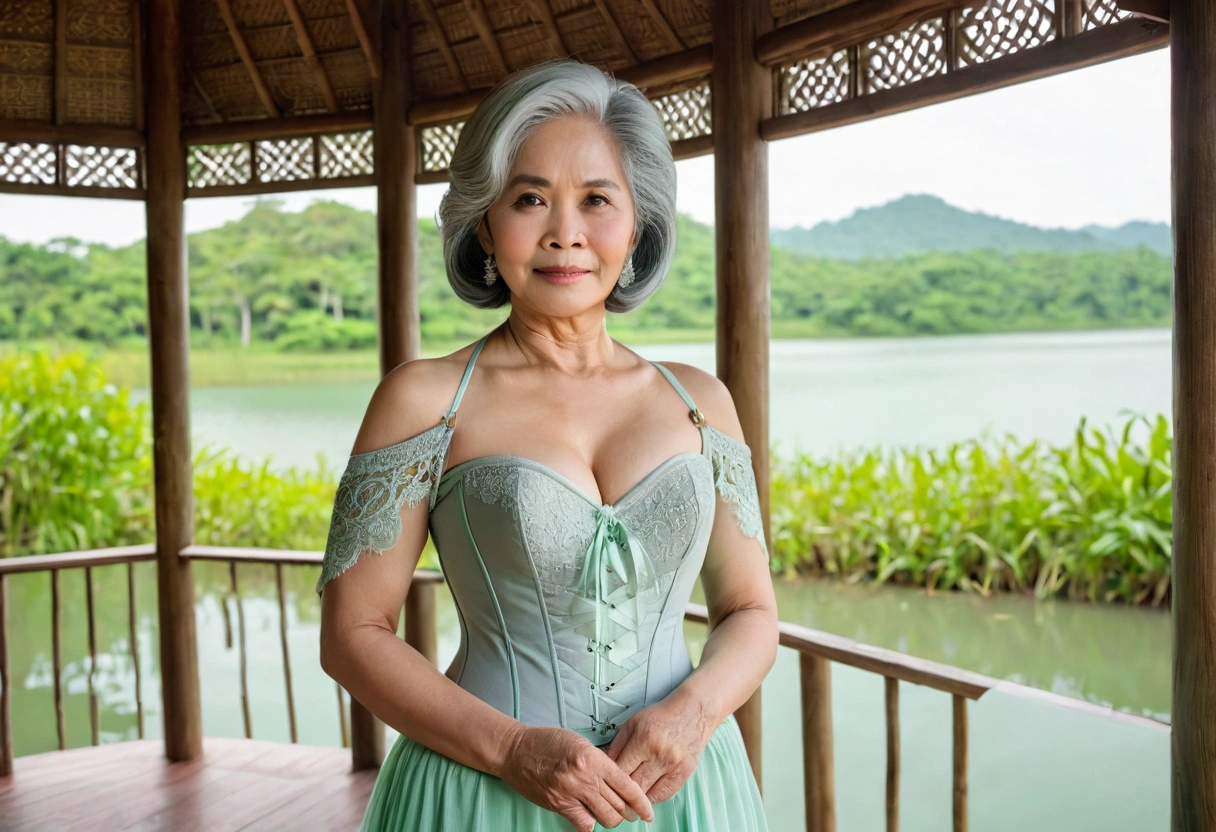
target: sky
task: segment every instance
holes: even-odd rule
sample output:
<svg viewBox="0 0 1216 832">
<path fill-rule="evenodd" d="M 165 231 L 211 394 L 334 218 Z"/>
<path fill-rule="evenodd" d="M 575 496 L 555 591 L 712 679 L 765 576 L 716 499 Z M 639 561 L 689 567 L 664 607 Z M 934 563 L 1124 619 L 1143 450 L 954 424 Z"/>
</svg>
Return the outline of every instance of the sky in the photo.
<svg viewBox="0 0 1216 832">
<path fill-rule="evenodd" d="M 1044 227 L 1078 228 L 1089 224 L 1118 225 L 1131 220 L 1170 222 L 1169 51 L 1163 49 L 925 108 L 772 143 L 769 148 L 770 226 L 780 228 L 843 219 L 858 209 L 880 205 L 909 193 L 929 193 L 958 207 Z M 0 194 L 0 233 L 12 240 L 41 243 L 60 236 L 74 236 L 84 241 L 124 245 L 144 237 L 144 205 L 134 201 Z M 714 205 L 712 156 L 678 162 L 678 209 L 712 225 Z M 187 231 L 201 231 L 243 216 L 253 197 L 212 197 L 186 201 Z M 282 194 L 287 210 L 298 210 L 317 199 L 332 199 L 369 209 L 375 206 L 375 189 L 361 188 Z M 419 216 L 434 216 L 446 184 L 419 187 Z"/>
</svg>

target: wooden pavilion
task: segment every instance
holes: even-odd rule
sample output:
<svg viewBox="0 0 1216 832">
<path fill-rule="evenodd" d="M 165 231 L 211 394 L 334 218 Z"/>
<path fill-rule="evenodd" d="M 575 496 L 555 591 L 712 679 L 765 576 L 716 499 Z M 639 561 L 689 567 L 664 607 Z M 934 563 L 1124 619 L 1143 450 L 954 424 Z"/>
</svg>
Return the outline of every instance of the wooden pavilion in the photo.
<svg viewBox="0 0 1216 832">
<path fill-rule="evenodd" d="M 333 763 L 335 750 L 297 746 L 289 756 L 254 741 L 203 737 L 190 564 L 196 559 L 283 564 L 318 564 L 320 553 L 194 546 L 188 387 L 189 316 L 183 214 L 187 198 L 359 186 L 378 188 L 380 357 L 383 372 L 420 354 L 415 185 L 442 181 L 461 125 L 488 89 L 512 71 L 552 56 L 573 56 L 641 86 L 664 119 L 677 158 L 714 153 L 716 190 L 717 372 L 733 393 L 750 446 L 768 448 L 769 252 L 767 142 L 915 108 L 1170 45 L 1171 49 L 1174 229 L 1174 648 L 1172 829 L 1216 830 L 1216 461 L 1216 289 L 1204 282 L 1216 272 L 1216 4 L 1183 0 L 3 0 L 0 4 L 0 191 L 142 200 L 146 203 L 148 308 L 155 449 L 156 544 L 0 561 L 0 825 L 6 828 L 290 828 L 307 818 L 308 828 L 354 828 L 384 752 L 383 726 L 355 701 L 350 704 L 350 760 Z M 48 572 L 58 621 L 58 571 L 144 561 L 157 562 L 164 739 L 98 745 L 94 708 L 94 747 L 13 759 L 6 577 L 19 572 Z M 1007 683 L 783 623 L 782 645 L 800 651 L 807 828 L 834 830 L 830 663 L 861 667 L 887 678 L 887 829 L 899 828 L 899 682 L 928 685 L 954 697 L 953 828 L 967 828 L 967 700 Z M 406 639 L 435 661 L 434 574 L 419 572 L 406 605 Z M 759 695 L 738 716 L 759 778 Z M 767 524 L 768 454 L 753 455 Z M 687 617 L 706 623 L 705 608 L 692 605 Z M 324 779 L 325 812 L 312 814 Z"/>
</svg>

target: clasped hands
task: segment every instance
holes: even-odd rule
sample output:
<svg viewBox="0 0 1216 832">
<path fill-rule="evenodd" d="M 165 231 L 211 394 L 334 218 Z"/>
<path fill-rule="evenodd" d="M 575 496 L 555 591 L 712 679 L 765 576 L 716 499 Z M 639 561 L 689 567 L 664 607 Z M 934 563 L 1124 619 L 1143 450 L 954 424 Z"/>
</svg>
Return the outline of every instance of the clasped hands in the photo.
<svg viewBox="0 0 1216 832">
<path fill-rule="evenodd" d="M 511 752 L 501 777 L 524 797 L 569 819 L 577 832 L 592 832 L 596 823 L 611 829 L 625 820 L 651 822 L 654 816 L 652 804 L 664 801 L 675 795 L 695 770 L 700 754 L 715 728 L 703 705 L 693 697 L 674 694 L 633 714 L 620 728 L 607 749 L 598 748 L 579 735 L 564 728 L 522 726 L 513 741 Z"/>
</svg>

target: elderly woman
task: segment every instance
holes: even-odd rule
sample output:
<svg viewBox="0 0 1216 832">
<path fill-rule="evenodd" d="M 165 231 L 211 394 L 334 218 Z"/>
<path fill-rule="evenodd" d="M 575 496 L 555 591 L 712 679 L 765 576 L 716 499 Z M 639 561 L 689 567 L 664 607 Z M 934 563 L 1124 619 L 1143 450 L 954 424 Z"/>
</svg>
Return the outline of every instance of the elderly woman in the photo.
<svg viewBox="0 0 1216 832">
<path fill-rule="evenodd" d="M 463 128 L 451 165 L 451 184 L 439 211 L 448 279 L 459 296 L 477 307 L 511 306 L 506 322 L 448 357 L 409 361 L 389 372 L 375 391 L 338 490 L 318 591 L 324 587 L 320 657 L 326 672 L 400 734 L 379 772 L 361 829 L 409 832 L 542 832 L 645 827 L 666 832 L 746 832 L 768 828 L 734 712 L 756 690 L 776 659 L 777 615 L 750 456 L 730 394 L 715 377 L 686 364 L 647 361 L 607 335 L 605 313 L 633 310 L 660 287 L 675 245 L 675 168 L 660 118 L 639 89 L 574 61 L 556 61 L 512 75 L 491 92 Z M 433 537 L 460 618 L 461 643 L 453 664 L 442 674 L 394 633 L 428 530 Z M 683 611 L 700 574 L 712 629 L 695 670 L 682 636 Z"/>
</svg>

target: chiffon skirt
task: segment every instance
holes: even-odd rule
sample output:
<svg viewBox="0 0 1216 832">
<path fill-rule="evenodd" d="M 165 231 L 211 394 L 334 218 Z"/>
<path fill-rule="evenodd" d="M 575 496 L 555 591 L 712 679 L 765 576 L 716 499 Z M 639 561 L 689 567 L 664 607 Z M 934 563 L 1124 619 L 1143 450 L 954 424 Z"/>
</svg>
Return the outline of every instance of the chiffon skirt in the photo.
<svg viewBox="0 0 1216 832">
<path fill-rule="evenodd" d="M 567 819 L 524 798 L 501 779 L 458 762 L 400 734 L 379 771 L 359 832 L 571 832 L 574 827 Z M 768 832 L 764 808 L 734 714 L 718 726 L 700 755 L 696 770 L 672 798 L 653 804 L 654 822 L 624 820 L 614 830 L 648 830 L 652 832 Z M 596 823 L 595 832 L 606 828 Z"/>
</svg>

